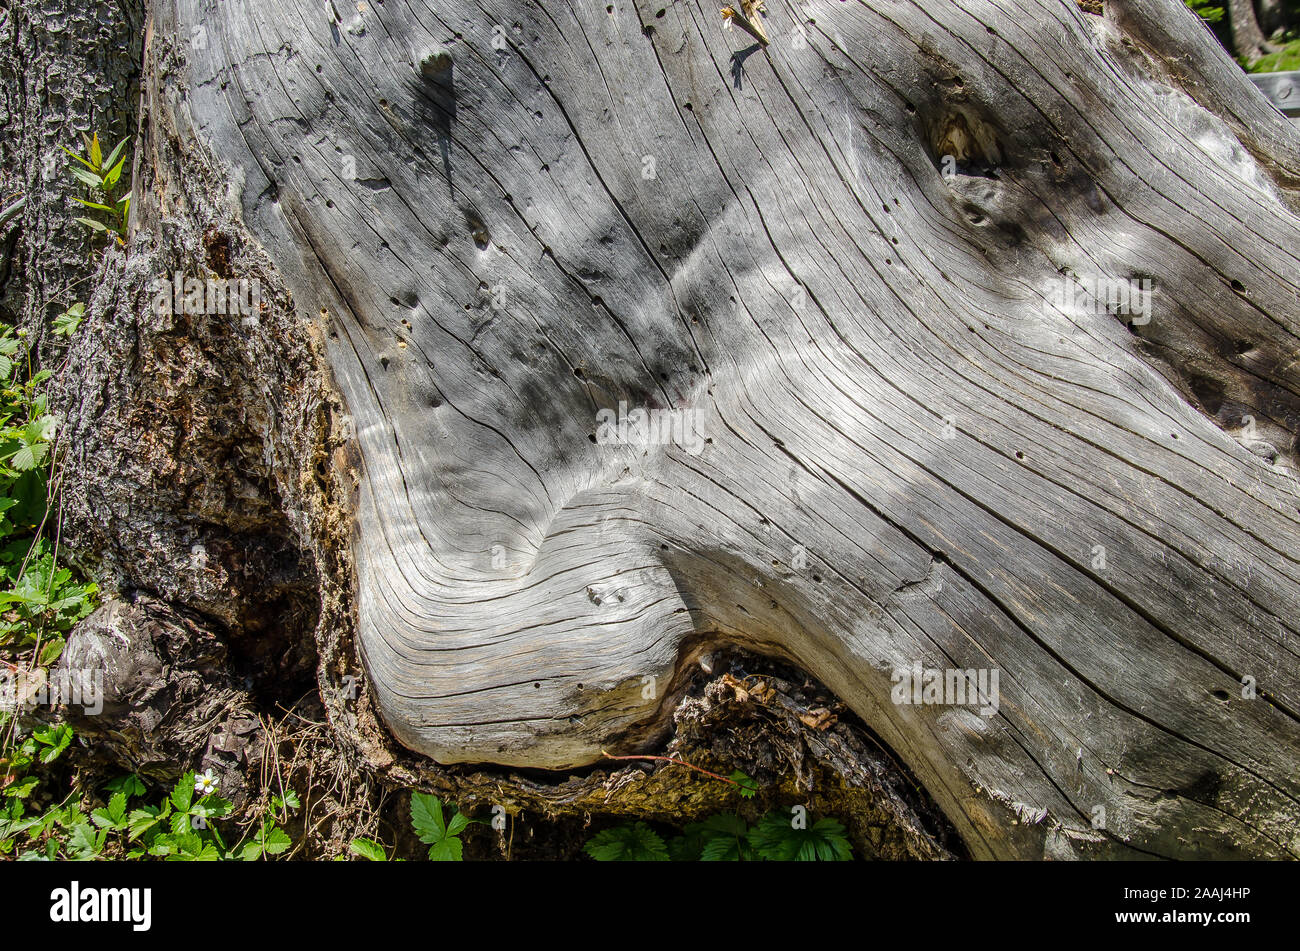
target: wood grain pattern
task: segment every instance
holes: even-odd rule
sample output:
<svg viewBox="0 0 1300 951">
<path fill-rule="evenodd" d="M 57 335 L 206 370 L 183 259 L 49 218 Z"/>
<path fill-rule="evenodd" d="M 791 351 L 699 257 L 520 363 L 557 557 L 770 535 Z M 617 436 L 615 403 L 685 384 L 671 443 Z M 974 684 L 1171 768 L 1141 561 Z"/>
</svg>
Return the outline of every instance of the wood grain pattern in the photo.
<svg viewBox="0 0 1300 951">
<path fill-rule="evenodd" d="M 320 311 L 363 461 L 355 539 L 361 648 L 385 722 L 405 745 L 438 760 L 564 769 L 656 741 L 672 708 L 677 671 L 712 644 L 731 640 L 792 659 L 833 688 L 911 766 L 979 857 L 1300 855 L 1297 417 L 1300 368 L 1297 200 L 1300 136 L 1238 72 L 1177 0 L 1108 1 L 1104 18 L 1062 0 L 770 1 L 765 52 L 723 27 L 715 5 L 697 0 L 443 3 L 165 0 L 155 36 L 203 37 L 177 49 L 169 105 L 237 182 L 239 208 L 310 314 Z M 999 670 L 999 711 L 892 703 L 892 671 L 915 666 Z M 598 437 L 598 412 L 621 406 L 689 413 L 704 444 L 612 445 Z M 1063 275 L 1152 286 L 1150 322 L 1055 299 Z M 1258 682 L 1259 699 L 1242 700 L 1242 677 Z"/>
</svg>

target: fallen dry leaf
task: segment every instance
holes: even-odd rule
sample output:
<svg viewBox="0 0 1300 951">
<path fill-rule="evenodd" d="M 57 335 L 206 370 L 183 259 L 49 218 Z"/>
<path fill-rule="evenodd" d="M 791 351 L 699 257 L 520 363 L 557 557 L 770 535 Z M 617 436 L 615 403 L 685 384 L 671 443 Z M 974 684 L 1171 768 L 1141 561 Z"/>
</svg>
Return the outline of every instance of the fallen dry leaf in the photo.
<svg viewBox="0 0 1300 951">
<path fill-rule="evenodd" d="M 743 702 L 749 699 L 749 692 L 742 682 L 729 673 L 723 675 L 722 679 L 722 683 L 733 691 L 736 699 Z"/>
<path fill-rule="evenodd" d="M 827 709 L 819 707 L 808 711 L 799 715 L 800 721 L 810 728 L 823 731 L 836 723 L 838 718 Z"/>
</svg>

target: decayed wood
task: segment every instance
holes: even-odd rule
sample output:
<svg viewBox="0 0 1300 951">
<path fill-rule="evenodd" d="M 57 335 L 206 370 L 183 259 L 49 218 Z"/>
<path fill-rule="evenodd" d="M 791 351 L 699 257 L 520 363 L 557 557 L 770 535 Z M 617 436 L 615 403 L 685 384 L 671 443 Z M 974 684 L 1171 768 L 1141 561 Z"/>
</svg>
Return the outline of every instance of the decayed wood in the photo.
<svg viewBox="0 0 1300 951">
<path fill-rule="evenodd" d="M 384 722 L 405 745 L 442 763 L 479 762 L 560 769 L 660 739 L 687 666 L 718 642 L 731 641 L 793 660 L 833 688 L 918 775 L 977 857 L 1300 855 L 1297 485 L 1294 472 L 1300 365 L 1296 239 L 1300 139 L 1177 0 L 1107 2 L 1100 17 L 1064 0 L 770 2 L 766 50 L 749 50 L 707 1 L 405 4 L 160 0 L 153 11 L 151 108 L 228 172 L 246 226 L 274 262 L 302 313 L 318 314 L 361 461 L 353 543 L 360 648 Z M 998 671 L 997 710 L 894 703 L 894 672 L 915 667 Z M 1116 315 L 1060 287 L 1103 289 L 1151 287 L 1150 308 Z M 643 409 L 670 425 L 651 445 L 619 444 L 610 422 Z M 168 213 L 143 197 L 141 228 L 157 229 Z"/>
</svg>

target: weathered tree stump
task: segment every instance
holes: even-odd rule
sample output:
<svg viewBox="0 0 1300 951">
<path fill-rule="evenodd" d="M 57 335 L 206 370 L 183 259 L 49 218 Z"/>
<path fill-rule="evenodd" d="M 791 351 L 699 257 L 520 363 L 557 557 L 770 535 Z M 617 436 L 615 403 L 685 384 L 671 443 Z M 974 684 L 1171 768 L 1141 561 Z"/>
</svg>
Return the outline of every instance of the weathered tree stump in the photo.
<svg viewBox="0 0 1300 951">
<path fill-rule="evenodd" d="M 96 300 L 91 330 L 75 351 L 86 378 L 67 394 L 83 488 L 71 490 L 69 527 L 119 578 L 218 619 L 263 677 L 301 676 L 313 631 L 331 720 L 369 762 L 573 769 L 662 742 L 697 659 L 725 644 L 779 657 L 820 678 L 913 770 L 976 857 L 1276 857 L 1300 855 L 1299 493 L 1295 474 L 1300 365 L 1297 241 L 1300 139 L 1178 0 L 769 3 L 763 49 L 700 0 L 420 5 L 157 1 L 148 16 L 133 244 Z M 151 287 L 174 274 L 259 282 L 261 306 L 246 315 L 160 313 Z M 962 704 L 899 703 L 898 671 L 979 671 L 995 694 Z M 364 691 L 347 691 L 354 649 L 364 663 Z M 386 746 L 374 715 L 415 756 Z"/>
</svg>

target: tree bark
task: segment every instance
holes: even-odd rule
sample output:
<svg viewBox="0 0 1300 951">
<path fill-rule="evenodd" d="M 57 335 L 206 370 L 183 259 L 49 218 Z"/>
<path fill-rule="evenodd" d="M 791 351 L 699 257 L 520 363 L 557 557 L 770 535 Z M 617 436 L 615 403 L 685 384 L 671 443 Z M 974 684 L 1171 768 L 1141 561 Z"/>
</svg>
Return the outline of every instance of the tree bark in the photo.
<svg viewBox="0 0 1300 951">
<path fill-rule="evenodd" d="M 1238 56 L 1252 63 L 1268 53 L 1275 51 L 1275 47 L 1268 43 L 1264 35 L 1255 11 L 1253 0 L 1229 0 L 1229 20 L 1234 52 Z"/>
<path fill-rule="evenodd" d="M 230 645 L 252 700 L 313 676 L 339 744 L 387 778 L 489 790 L 494 767 L 584 771 L 608 753 L 645 753 L 678 729 L 698 661 L 727 646 L 772 655 L 822 680 L 923 784 L 975 858 L 1300 855 L 1297 421 L 1300 417 L 1297 132 L 1251 86 L 1178 0 L 770 4 L 761 50 L 706 3 L 491 2 L 424 7 L 156 0 L 145 28 L 144 107 L 131 248 L 113 257 L 62 400 L 71 421 L 67 527 L 117 585 L 193 610 Z M 262 307 L 233 316 L 158 308 L 154 282 L 176 275 L 258 281 Z M 898 673 L 920 669 L 998 672 L 993 703 L 899 703 Z M 606 776 L 588 772 L 575 789 L 513 781 L 521 801 L 591 805 Z M 677 426 L 644 440 L 608 425 L 638 409 Z"/>
<path fill-rule="evenodd" d="M 116 0 L 91 4 L 59 0 L 37 3 L 24 0 L 0 8 L 0 170 L 0 209 L 14 209 L 0 221 L 0 320 L 24 328 L 40 350 L 53 315 L 89 297 L 89 281 L 96 268 L 86 230 L 76 223 L 70 196 L 76 192 L 65 171 L 69 160 L 59 147 L 81 151 L 81 134 L 97 134 L 106 141 L 105 151 L 135 131 L 141 51 L 142 4 L 137 0 Z"/>
</svg>

